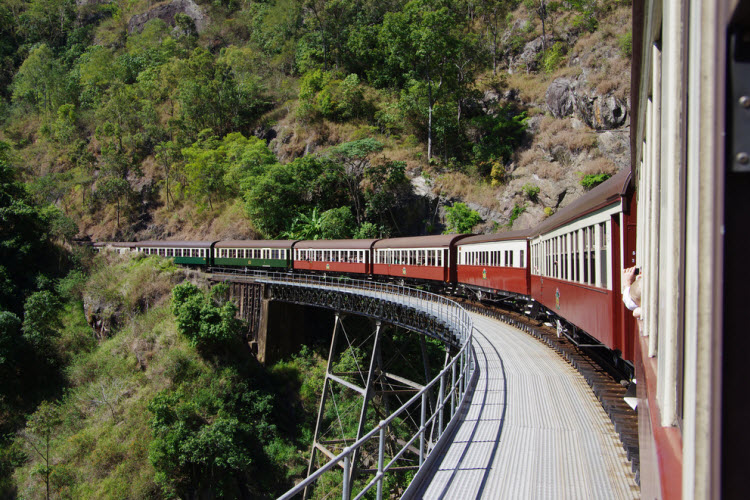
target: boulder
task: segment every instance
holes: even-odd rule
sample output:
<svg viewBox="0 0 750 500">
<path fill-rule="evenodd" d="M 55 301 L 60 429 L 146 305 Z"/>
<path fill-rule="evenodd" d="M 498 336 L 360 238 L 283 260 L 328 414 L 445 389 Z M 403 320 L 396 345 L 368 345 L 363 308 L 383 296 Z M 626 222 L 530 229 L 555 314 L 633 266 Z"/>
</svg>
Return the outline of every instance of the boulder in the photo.
<svg viewBox="0 0 750 500">
<path fill-rule="evenodd" d="M 528 72 L 538 69 L 538 55 L 542 50 L 544 45 L 542 36 L 539 36 L 525 45 L 520 55 L 513 59 L 511 66 L 512 69 L 524 69 Z M 554 38 L 550 35 L 547 35 L 546 40 L 546 45 L 548 48 L 552 46 Z"/>
<path fill-rule="evenodd" d="M 630 135 L 627 129 L 612 131 L 606 131 L 597 135 L 597 143 L 599 151 L 621 169 L 630 166 Z"/>
<path fill-rule="evenodd" d="M 611 95 L 602 96 L 594 93 L 595 94 L 578 94 L 576 100 L 576 106 L 580 115 L 586 124 L 591 128 L 598 130 L 606 130 L 618 128 L 624 125 L 627 119 L 628 111 L 626 102 Z"/>
<path fill-rule="evenodd" d="M 551 83 L 546 92 L 545 99 L 548 109 L 554 117 L 560 119 L 571 115 L 575 112 L 576 98 L 576 87 L 574 81 L 566 78 L 557 78 Z"/>
<path fill-rule="evenodd" d="M 548 110 L 554 117 L 558 119 L 573 115 L 579 116 L 590 128 L 598 130 L 608 130 L 620 128 L 626 124 L 628 116 L 628 102 L 618 98 L 611 94 L 601 95 L 594 92 L 586 92 L 581 89 L 582 85 L 580 81 L 563 78 L 557 78 L 549 86 L 546 92 L 545 99 Z"/>
</svg>

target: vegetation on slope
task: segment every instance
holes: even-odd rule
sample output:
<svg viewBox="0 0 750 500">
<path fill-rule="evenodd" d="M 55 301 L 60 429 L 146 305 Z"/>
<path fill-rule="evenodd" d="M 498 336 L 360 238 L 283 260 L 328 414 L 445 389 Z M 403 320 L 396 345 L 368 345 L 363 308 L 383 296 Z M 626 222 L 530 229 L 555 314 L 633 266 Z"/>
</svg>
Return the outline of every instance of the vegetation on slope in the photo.
<svg viewBox="0 0 750 500">
<path fill-rule="evenodd" d="M 101 255 L 94 260 L 91 277 L 78 283 L 75 292 L 65 298 L 56 329 L 56 350 L 64 359 L 60 367 L 60 392 L 39 405 L 15 436 L 6 436 L 8 465 L 16 467 L 13 479 L 6 477 L 4 496 L 43 498 L 48 487 L 53 498 L 184 498 L 192 496 L 266 498 L 291 486 L 291 480 L 303 473 L 307 462 L 297 449 L 308 449 L 323 371 L 323 358 L 312 351 L 268 369 L 259 366 L 241 340 L 241 326 L 234 318 L 234 306 L 223 298 L 226 288 L 218 287 L 206 292 L 191 282 L 177 283 L 191 277 L 166 260 L 155 257 L 135 259 Z M 101 328 L 98 341 L 87 323 L 86 316 Z"/>
<path fill-rule="evenodd" d="M 558 76 L 584 74 L 587 84 L 602 94 L 624 95 L 624 84 L 616 78 L 627 64 L 627 33 L 612 32 L 616 18 L 627 12 L 628 1 L 578 0 L 564 3 L 544 0 L 431 1 L 303 0 L 192 2 L 168 5 L 142 2 L 73 2 L 69 0 L 32 0 L 27 3 L 0 3 L 3 35 L 0 50 L 0 137 L 12 144 L 36 200 L 54 203 L 79 224 L 82 233 L 97 238 L 161 237 L 176 234 L 231 237 L 276 236 L 290 230 L 295 218 L 348 206 L 356 222 L 352 235 L 366 222 L 377 227 L 369 233 L 399 234 L 405 230 L 378 211 L 366 213 L 359 203 L 368 179 L 328 149 L 360 140 L 379 142 L 358 168 L 399 164 L 407 170 L 469 177 L 469 184 L 507 184 L 514 174 L 511 167 L 526 139 L 527 118 L 540 111 L 540 85 Z M 291 160 L 315 151 L 309 162 L 321 162 L 332 180 L 321 193 L 284 193 L 298 200 L 285 220 L 268 221 L 269 205 L 280 200 L 265 193 L 299 175 Z M 447 195 L 457 194 L 450 176 L 435 185 Z M 403 188 L 382 188 L 388 196 L 402 196 Z M 553 160 L 547 174 L 566 167 Z M 541 51 L 526 50 L 541 38 Z"/>
</svg>

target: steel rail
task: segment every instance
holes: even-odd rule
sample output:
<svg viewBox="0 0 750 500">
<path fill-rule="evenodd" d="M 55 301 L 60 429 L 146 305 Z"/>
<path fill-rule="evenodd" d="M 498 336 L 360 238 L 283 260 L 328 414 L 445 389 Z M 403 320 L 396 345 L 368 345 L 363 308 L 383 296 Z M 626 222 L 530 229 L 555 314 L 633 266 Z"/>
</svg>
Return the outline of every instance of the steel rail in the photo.
<svg viewBox="0 0 750 500">
<path fill-rule="evenodd" d="M 416 393 L 404 404 L 358 440 L 287 492 L 280 496 L 278 500 L 286 500 L 300 494 L 328 471 L 343 466 L 342 500 L 351 500 L 352 493 L 349 479 L 352 473 L 352 456 L 356 450 L 378 435 L 377 473 L 354 498 L 362 498 L 371 488 L 376 487 L 376 499 L 383 500 L 383 485 L 386 474 L 405 453 L 408 447 L 419 440 L 419 467 L 423 466 L 450 426 L 444 424 L 444 412 L 448 409 L 450 423 L 460 414 L 471 386 L 476 377 L 472 377 L 476 363 L 472 342 L 473 336 L 473 323 L 468 313 L 456 302 L 436 294 L 404 286 L 336 276 L 312 275 L 258 271 L 239 272 L 213 268 L 214 279 L 237 282 L 242 281 L 324 288 L 334 291 L 345 291 L 373 296 L 379 300 L 392 302 L 396 300 L 420 313 L 426 314 L 445 322 L 456 335 L 461 348 L 446 364 L 440 373 Z M 420 427 L 392 457 L 389 462 L 385 463 L 385 433 L 387 428 L 400 415 L 416 405 L 420 405 Z M 439 386 L 437 403 L 429 415 L 426 410 L 429 391 Z M 435 442 L 427 436 L 427 430 L 433 428 L 436 420 L 438 424 Z M 446 395 L 446 385 L 449 390 Z"/>
</svg>

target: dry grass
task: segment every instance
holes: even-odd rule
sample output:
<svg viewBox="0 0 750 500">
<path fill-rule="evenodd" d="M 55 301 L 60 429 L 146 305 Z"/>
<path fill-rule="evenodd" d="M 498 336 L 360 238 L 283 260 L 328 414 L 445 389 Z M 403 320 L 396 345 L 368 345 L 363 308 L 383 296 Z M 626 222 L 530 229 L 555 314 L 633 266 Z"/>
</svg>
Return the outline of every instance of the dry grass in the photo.
<svg viewBox="0 0 750 500">
<path fill-rule="evenodd" d="M 542 74 L 529 74 L 519 71 L 509 76 L 507 81 L 509 88 L 518 89 L 520 99 L 524 102 L 533 103 L 539 106 L 543 105 L 545 101 L 545 95 L 548 87 L 552 79 Z"/>
<path fill-rule="evenodd" d="M 597 157 L 590 160 L 585 161 L 581 166 L 580 170 L 579 170 L 582 175 L 589 175 L 603 173 L 613 174 L 617 173 L 618 169 L 614 162 L 605 157 Z"/>
<path fill-rule="evenodd" d="M 544 160 L 545 154 L 538 148 L 531 148 L 520 153 L 518 161 L 519 167 L 528 167 L 536 163 Z"/>
<path fill-rule="evenodd" d="M 566 171 L 559 162 L 540 161 L 529 167 L 530 172 L 537 175 L 541 178 L 557 181 L 561 180 L 565 177 Z"/>
<path fill-rule="evenodd" d="M 630 92 L 630 61 L 621 57 L 616 57 L 602 62 L 599 70 L 589 75 L 588 81 L 590 86 L 595 89 L 599 94 L 604 95 L 611 93 L 621 99 L 626 99 Z"/>
<path fill-rule="evenodd" d="M 475 203 L 492 210 L 499 209 L 499 205 L 497 197 L 498 189 L 491 186 L 485 183 L 480 183 L 465 174 L 456 172 L 451 172 L 439 176 L 435 181 L 433 189 L 434 192 L 443 196 L 448 197 L 458 198 L 465 202 Z"/>
<path fill-rule="evenodd" d="M 574 129 L 570 119 L 557 119 L 547 116 L 540 123 L 539 128 L 539 132 L 534 139 L 534 143 L 542 148 L 551 154 L 555 148 L 561 146 L 575 153 L 592 150 L 597 147 L 597 140 L 596 133 L 587 128 Z"/>
</svg>

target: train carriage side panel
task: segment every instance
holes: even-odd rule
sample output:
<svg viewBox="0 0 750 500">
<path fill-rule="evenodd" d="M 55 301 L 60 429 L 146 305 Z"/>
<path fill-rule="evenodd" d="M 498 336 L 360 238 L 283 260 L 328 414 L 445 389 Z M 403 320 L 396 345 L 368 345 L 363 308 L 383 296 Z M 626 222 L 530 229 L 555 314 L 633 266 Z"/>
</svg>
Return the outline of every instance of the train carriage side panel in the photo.
<svg viewBox="0 0 750 500">
<path fill-rule="evenodd" d="M 528 238 L 528 231 L 513 231 L 513 232 L 485 235 L 479 235 L 466 238 L 457 245 L 458 249 L 456 279 L 458 283 L 477 289 L 509 292 L 525 296 L 529 296 L 528 264 L 530 260 Z"/>
<path fill-rule="evenodd" d="M 623 206 L 623 191 L 630 181 L 630 171 L 622 171 L 545 221 L 535 230 L 532 242 L 533 266 L 531 277 L 531 287 L 532 297 L 548 309 L 595 338 L 609 348 L 627 351 L 628 359 L 632 361 L 632 350 L 624 340 L 621 328 L 619 277 L 621 271 L 619 219 Z"/>
<path fill-rule="evenodd" d="M 137 250 L 147 255 L 156 255 L 172 259 L 176 264 L 185 265 L 196 265 L 203 266 L 210 265 L 212 256 L 212 248 L 216 241 L 142 241 L 137 243 Z"/>
<path fill-rule="evenodd" d="M 293 269 L 308 272 L 339 273 L 367 275 L 371 273 L 371 250 L 374 243 L 378 241 L 377 239 L 365 239 L 361 240 L 307 240 L 299 241 L 294 244 Z"/>
<path fill-rule="evenodd" d="M 455 282 L 456 257 L 456 248 L 455 243 L 467 235 L 434 235 L 426 236 L 384 239 L 377 242 L 373 247 L 373 274 L 411 280 L 434 281 L 449 283 Z"/>
<path fill-rule="evenodd" d="M 219 266 L 259 267 L 276 270 L 288 269 L 294 240 L 227 240 L 218 242 L 214 248 L 214 265 Z"/>
</svg>

